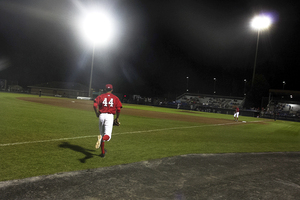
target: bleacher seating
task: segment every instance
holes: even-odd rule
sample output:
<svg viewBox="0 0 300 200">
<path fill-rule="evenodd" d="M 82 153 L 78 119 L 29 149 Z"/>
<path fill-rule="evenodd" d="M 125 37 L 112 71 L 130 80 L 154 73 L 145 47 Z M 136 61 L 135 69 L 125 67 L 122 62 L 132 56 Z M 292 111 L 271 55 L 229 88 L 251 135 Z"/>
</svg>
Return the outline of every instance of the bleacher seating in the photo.
<svg viewBox="0 0 300 200">
<path fill-rule="evenodd" d="M 243 107 L 244 99 L 237 97 L 212 96 L 208 95 L 190 94 L 186 94 L 182 95 L 176 100 L 182 103 L 192 104 L 196 104 L 203 107 L 225 108 L 229 109 L 237 107 Z"/>
</svg>

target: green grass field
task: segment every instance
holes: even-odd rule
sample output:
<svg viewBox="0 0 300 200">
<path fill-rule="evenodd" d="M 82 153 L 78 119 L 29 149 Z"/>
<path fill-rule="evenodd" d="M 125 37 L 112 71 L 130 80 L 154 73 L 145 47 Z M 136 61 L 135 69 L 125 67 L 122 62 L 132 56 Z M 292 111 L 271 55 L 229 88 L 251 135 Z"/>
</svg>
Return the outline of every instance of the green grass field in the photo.
<svg viewBox="0 0 300 200">
<path fill-rule="evenodd" d="M 108 152 L 105 158 L 99 157 L 100 151 L 94 148 L 98 133 L 98 121 L 92 109 L 88 111 L 59 107 L 18 100 L 17 97 L 25 96 L 34 97 L 30 95 L 5 93 L 0 91 L 0 152 L 1 158 L 0 163 L 0 181 L 10 180 L 69 171 L 74 171 L 129 163 L 172 156 L 188 154 L 241 152 L 277 152 L 300 151 L 300 124 L 296 122 L 280 121 L 252 118 L 240 116 L 240 120 L 248 122 L 233 126 L 185 122 L 126 115 L 122 113 L 120 118 L 121 126 L 114 128 L 112 139 L 104 145 Z M 149 110 L 160 112 L 179 113 L 177 109 L 170 109 L 147 106 L 129 105 L 123 105 L 129 108 Z M 205 113 L 201 113 L 201 117 L 228 119 L 233 120 L 233 115 L 228 115 Z M 180 114 L 200 116 L 199 114 L 187 113 Z M 265 121 L 263 123 L 254 121 Z"/>
</svg>

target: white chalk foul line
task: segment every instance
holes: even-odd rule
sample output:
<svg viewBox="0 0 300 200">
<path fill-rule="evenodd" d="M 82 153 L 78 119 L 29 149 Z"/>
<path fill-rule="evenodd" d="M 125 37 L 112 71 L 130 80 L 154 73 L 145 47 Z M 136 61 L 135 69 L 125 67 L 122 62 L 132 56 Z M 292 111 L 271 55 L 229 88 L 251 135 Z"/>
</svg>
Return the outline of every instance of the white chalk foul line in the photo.
<svg viewBox="0 0 300 200">
<path fill-rule="evenodd" d="M 156 129 L 139 131 L 128 132 L 118 133 L 114 133 L 113 135 L 133 134 L 139 133 L 156 132 L 170 130 L 182 129 L 197 128 L 213 126 L 222 126 L 226 125 L 237 124 L 237 122 L 234 122 L 230 123 L 218 124 L 204 125 L 196 126 L 180 127 L 176 127 L 160 129 Z M 0 147 L 9 146 L 19 145 L 30 144 L 39 143 L 52 142 L 66 140 L 82 139 L 83 138 L 97 137 L 97 135 L 92 135 L 88 136 L 83 136 L 68 138 L 63 138 L 44 140 L 36 141 L 18 142 L 14 143 L 0 144 Z M 264 122 L 262 121 L 252 121 L 251 123 Z"/>
<path fill-rule="evenodd" d="M 80 137 L 64 138 L 53 139 L 47 140 L 34 141 L 22 142 L 12 143 L 4 144 L 0 144 L 0 148 L 2 146 L 6 146 L 21 145 L 25 144 L 40 143 L 51 142 L 65 140 L 75 139 L 79 139 L 91 137 L 96 137 L 94 136 L 78 136 Z"/>
</svg>

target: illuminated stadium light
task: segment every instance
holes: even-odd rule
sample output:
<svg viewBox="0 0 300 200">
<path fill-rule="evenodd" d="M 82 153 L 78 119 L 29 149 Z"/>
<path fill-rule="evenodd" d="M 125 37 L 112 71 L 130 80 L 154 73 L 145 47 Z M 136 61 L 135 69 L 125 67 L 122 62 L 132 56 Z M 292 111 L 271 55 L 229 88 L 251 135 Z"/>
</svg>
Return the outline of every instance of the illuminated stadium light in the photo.
<svg viewBox="0 0 300 200">
<path fill-rule="evenodd" d="M 251 24 L 252 28 L 256 29 L 257 30 L 261 30 L 266 29 L 270 26 L 272 22 L 270 17 L 262 15 L 261 16 L 257 16 L 252 19 Z"/>
<path fill-rule="evenodd" d="M 284 86 L 287 84 L 285 83 L 287 82 L 283 81 L 283 89 L 284 91 Z"/>
<path fill-rule="evenodd" d="M 94 10 L 87 12 L 80 22 L 80 27 L 84 37 L 92 44 L 99 46 L 104 46 L 110 43 L 111 42 L 115 32 L 115 23 L 111 15 L 104 10 Z"/>
<path fill-rule="evenodd" d="M 99 47 L 107 47 L 112 42 L 114 37 L 116 33 L 116 25 L 115 21 L 110 13 L 109 13 L 103 8 L 99 8 L 95 9 L 88 9 L 83 13 L 83 17 L 79 20 L 79 28 L 84 37 L 89 43 L 93 45 L 93 49 L 92 58 L 90 78 L 89 89 L 89 97 L 92 97 L 92 90 L 91 86 L 92 84 L 93 70 L 95 51 L 96 46 Z"/>
<path fill-rule="evenodd" d="M 257 30 L 257 40 L 255 56 L 253 72 L 251 87 L 252 90 L 254 82 L 255 76 L 256 64 L 257 60 L 257 56 L 259 40 L 260 32 L 265 29 L 269 28 L 272 22 L 271 18 L 267 16 L 263 15 L 259 15 L 259 16 L 254 17 L 251 22 L 251 26 L 256 30 Z"/>
</svg>

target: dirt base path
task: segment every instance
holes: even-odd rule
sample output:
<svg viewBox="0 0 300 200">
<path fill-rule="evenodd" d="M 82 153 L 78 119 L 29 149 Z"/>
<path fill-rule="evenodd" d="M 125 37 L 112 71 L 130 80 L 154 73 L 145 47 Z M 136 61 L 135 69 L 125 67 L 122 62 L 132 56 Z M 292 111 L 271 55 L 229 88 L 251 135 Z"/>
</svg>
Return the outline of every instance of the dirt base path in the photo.
<svg viewBox="0 0 300 200">
<path fill-rule="evenodd" d="M 193 116 L 177 114 L 172 114 L 160 112 L 152 111 L 147 111 L 143 110 L 126 108 L 126 104 L 124 104 L 120 114 L 146 117 L 155 118 L 174 120 L 200 123 L 211 124 L 222 124 L 227 123 L 234 122 L 234 120 L 219 119 L 209 118 L 198 116 Z M 86 100 L 68 99 L 58 99 L 51 98 L 21 97 L 23 98 L 18 98 L 18 99 L 32 102 L 45 104 L 62 107 L 75 109 L 88 110 L 92 112 L 94 112 L 93 107 L 93 101 Z M 188 111 L 181 111 L 184 112 L 190 112 Z"/>
</svg>

